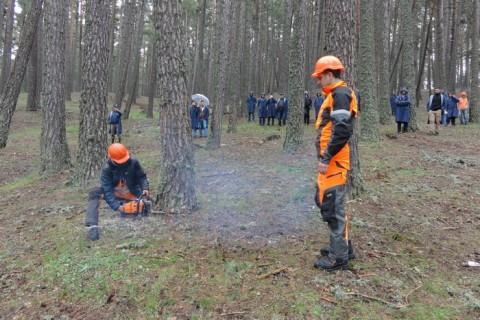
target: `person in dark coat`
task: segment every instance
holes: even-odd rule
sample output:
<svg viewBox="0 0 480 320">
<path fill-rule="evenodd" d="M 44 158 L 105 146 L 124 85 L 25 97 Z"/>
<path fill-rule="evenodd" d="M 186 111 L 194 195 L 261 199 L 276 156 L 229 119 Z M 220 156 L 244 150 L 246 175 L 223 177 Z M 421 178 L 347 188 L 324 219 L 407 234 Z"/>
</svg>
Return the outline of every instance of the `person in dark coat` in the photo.
<svg viewBox="0 0 480 320">
<path fill-rule="evenodd" d="M 197 104 L 196 101 L 192 101 L 192 103 L 190 107 L 190 118 L 191 122 L 192 135 L 194 138 L 198 136 L 199 127 L 200 127 L 199 119 L 199 115 L 200 109 Z"/>
<path fill-rule="evenodd" d="M 257 101 L 259 117 L 259 124 L 263 126 L 264 124 L 265 126 L 265 120 L 268 116 L 267 101 L 264 96 L 264 94 L 262 94 L 260 98 Z"/>
<path fill-rule="evenodd" d="M 406 133 L 408 130 L 408 123 L 410 119 L 410 113 L 411 103 L 410 98 L 406 89 L 402 89 L 397 97 L 395 101 L 396 109 L 395 116 L 396 114 L 397 130 L 397 134 L 402 133 L 400 132 Z M 402 123 L 403 125 L 403 131 L 402 128 Z"/>
<path fill-rule="evenodd" d="M 250 94 L 246 101 L 247 105 L 248 116 L 248 120 L 249 122 L 253 120 L 254 122 L 255 120 L 255 108 L 257 103 L 257 99 L 254 97 L 253 92 L 250 92 Z"/>
<path fill-rule="evenodd" d="M 85 223 L 88 239 L 94 241 L 99 239 L 100 233 L 98 225 L 99 221 L 99 210 L 100 200 L 103 198 L 112 210 L 119 212 L 121 217 L 129 215 L 135 215 L 147 213 L 148 209 L 149 201 L 144 198 L 149 198 L 149 183 L 147 176 L 138 160 L 130 156 L 127 148 L 123 145 L 119 143 L 109 145 L 108 152 L 109 159 L 102 169 L 100 179 L 100 186 L 89 191 Z"/>
<path fill-rule="evenodd" d="M 396 96 L 395 92 L 392 92 L 391 96 L 390 97 L 390 104 L 392 115 L 393 116 L 397 115 L 396 114 L 396 104 L 397 94 Z"/>
<path fill-rule="evenodd" d="M 118 138 L 118 142 L 120 143 L 121 141 L 122 129 L 122 123 L 121 119 L 122 113 L 120 110 L 120 106 L 118 105 L 114 105 L 111 112 L 110 112 L 108 116 L 109 132 L 111 135 L 111 143 L 113 144 L 115 141 L 115 136 L 119 137 Z"/>
<path fill-rule="evenodd" d="M 309 125 L 310 121 L 310 111 L 312 104 L 312 100 L 307 90 L 304 93 L 304 124 L 305 124 Z"/>
<path fill-rule="evenodd" d="M 288 108 L 288 101 L 284 96 L 282 93 L 280 96 L 280 98 L 277 103 L 277 114 L 278 122 L 279 126 L 281 126 L 283 121 L 283 125 L 286 125 L 286 119 Z"/>
<path fill-rule="evenodd" d="M 210 110 L 203 100 L 200 101 L 199 112 L 199 121 L 200 137 L 204 137 L 204 138 L 208 137 L 208 122 L 209 118 Z"/>
<path fill-rule="evenodd" d="M 319 92 L 317 92 L 314 102 L 315 117 L 314 122 L 315 122 L 318 117 L 318 115 L 320 108 L 323 103 L 324 99 L 321 93 Z"/>
<path fill-rule="evenodd" d="M 430 128 L 430 133 L 438 136 L 439 132 L 440 123 L 443 111 L 445 108 L 446 100 L 444 96 L 439 88 L 434 88 L 434 94 L 429 97 L 427 104 L 428 117 L 428 121 Z"/>
<path fill-rule="evenodd" d="M 269 99 L 267 101 L 267 110 L 268 116 L 267 121 L 267 125 L 270 125 L 270 121 L 272 126 L 274 125 L 274 121 L 276 117 L 276 106 L 277 102 L 273 95 L 270 95 Z"/>
<path fill-rule="evenodd" d="M 446 103 L 446 125 L 447 125 L 451 123 L 453 127 L 454 125 L 455 127 L 456 118 L 457 118 L 459 114 L 458 105 L 459 99 L 453 95 L 448 93 L 448 97 Z"/>
</svg>

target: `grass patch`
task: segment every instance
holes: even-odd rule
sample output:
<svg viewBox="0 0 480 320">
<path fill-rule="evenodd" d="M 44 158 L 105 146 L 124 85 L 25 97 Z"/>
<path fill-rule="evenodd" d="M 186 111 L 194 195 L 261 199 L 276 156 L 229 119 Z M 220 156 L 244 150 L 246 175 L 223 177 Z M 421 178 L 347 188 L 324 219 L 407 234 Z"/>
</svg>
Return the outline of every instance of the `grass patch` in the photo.
<svg viewBox="0 0 480 320">
<path fill-rule="evenodd" d="M 1 186 L 0 187 L 0 192 L 9 192 L 14 191 L 17 189 L 19 189 L 27 187 L 33 184 L 41 179 L 41 175 L 39 173 L 35 172 L 30 172 L 29 174 L 14 181 L 8 184 Z"/>
</svg>

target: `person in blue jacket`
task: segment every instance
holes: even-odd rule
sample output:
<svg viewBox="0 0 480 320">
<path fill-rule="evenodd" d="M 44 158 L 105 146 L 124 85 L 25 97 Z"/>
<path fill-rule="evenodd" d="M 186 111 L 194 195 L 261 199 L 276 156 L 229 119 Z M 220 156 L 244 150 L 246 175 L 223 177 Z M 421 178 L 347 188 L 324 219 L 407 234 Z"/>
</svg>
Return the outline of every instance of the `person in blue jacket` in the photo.
<svg viewBox="0 0 480 320">
<path fill-rule="evenodd" d="M 390 104 L 392 115 L 393 116 L 397 115 L 396 114 L 396 104 L 397 94 L 396 96 L 395 92 L 392 92 L 391 96 L 390 97 Z"/>
<path fill-rule="evenodd" d="M 122 130 L 122 120 L 121 122 L 122 113 L 120 110 L 120 106 L 116 104 L 112 107 L 112 111 L 111 111 L 108 116 L 109 132 L 111 135 L 111 143 L 113 144 L 115 141 L 115 135 L 116 137 L 117 135 L 119 144 L 121 142 Z"/>
<path fill-rule="evenodd" d="M 249 122 L 253 120 L 254 122 L 255 120 L 255 108 L 257 103 L 257 99 L 254 97 L 253 92 L 250 92 L 250 94 L 247 99 L 246 102 L 247 103 L 248 119 Z"/>
<path fill-rule="evenodd" d="M 314 122 L 315 124 L 317 117 L 318 119 L 318 114 L 321 106 L 323 103 L 324 99 L 320 92 L 317 92 L 314 102 L 314 106 L 315 114 Z"/>
<path fill-rule="evenodd" d="M 459 114 L 458 105 L 459 99 L 453 95 L 451 94 L 447 94 L 448 98 L 446 102 L 446 126 L 451 123 L 452 126 L 455 126 L 456 118 L 457 118 Z"/>
<path fill-rule="evenodd" d="M 205 105 L 205 103 L 202 99 L 200 102 L 199 111 L 199 121 L 200 137 L 206 138 L 208 135 L 208 123 L 210 111 L 208 105 Z"/>
<path fill-rule="evenodd" d="M 267 110 L 268 116 L 267 121 L 267 125 L 270 125 L 270 121 L 272 126 L 274 125 L 274 121 L 276 117 L 276 106 L 277 102 L 273 95 L 270 95 L 269 99 L 267 101 Z"/>
<path fill-rule="evenodd" d="M 268 116 L 267 101 L 264 96 L 264 94 L 262 94 L 260 98 L 257 100 L 259 119 L 259 123 L 261 126 L 265 125 L 265 120 Z"/>
<path fill-rule="evenodd" d="M 279 126 L 281 126 L 283 121 L 283 125 L 286 125 L 286 120 L 288 108 L 288 101 L 284 96 L 284 94 L 282 94 L 281 93 L 280 98 L 277 103 L 277 112 L 278 122 Z"/>
<path fill-rule="evenodd" d="M 197 104 L 196 101 L 192 101 L 192 103 L 190 107 L 190 118 L 191 122 L 192 135 L 194 138 L 198 136 L 198 130 L 200 129 L 199 116 L 200 109 Z"/>
<path fill-rule="evenodd" d="M 410 115 L 411 101 L 407 91 L 404 87 L 400 92 L 395 101 L 396 109 L 395 116 L 396 114 L 397 130 L 397 134 L 400 134 L 401 132 L 406 133 L 408 130 L 408 124 L 410 119 Z M 403 131 L 402 128 L 402 123 L 403 125 Z"/>
</svg>

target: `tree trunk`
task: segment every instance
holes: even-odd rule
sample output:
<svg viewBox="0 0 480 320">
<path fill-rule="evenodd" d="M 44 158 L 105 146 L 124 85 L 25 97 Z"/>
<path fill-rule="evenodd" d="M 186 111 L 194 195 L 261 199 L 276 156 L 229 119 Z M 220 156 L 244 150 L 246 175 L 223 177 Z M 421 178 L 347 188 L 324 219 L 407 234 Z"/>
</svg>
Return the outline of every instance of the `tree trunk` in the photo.
<svg viewBox="0 0 480 320">
<path fill-rule="evenodd" d="M 434 70 L 434 84 L 435 88 L 445 88 L 445 82 L 446 76 L 444 58 L 444 53 L 443 30 L 443 4 L 444 0 L 435 1 L 436 6 L 435 23 L 435 47 L 434 54 L 435 56 L 433 72 Z"/>
<path fill-rule="evenodd" d="M 106 158 L 107 140 L 107 88 L 109 49 L 108 42 L 108 25 L 111 11 L 109 1 L 87 0 L 85 6 L 85 24 L 82 65 L 82 86 L 80 100 L 80 121 L 77 160 L 75 174 L 75 181 L 81 185 L 86 185 L 89 180 L 97 176 Z"/>
<path fill-rule="evenodd" d="M 220 45 L 216 60 L 218 63 L 218 77 L 215 103 L 213 107 L 213 110 L 210 115 L 210 123 L 211 133 L 208 138 L 207 145 L 209 149 L 215 149 L 220 147 L 221 139 L 222 122 L 226 90 L 227 63 L 228 53 L 227 51 L 228 47 L 228 39 L 231 25 L 230 20 L 231 0 L 218 0 L 217 5 L 224 7 L 218 11 L 223 13 L 221 21 L 217 21 L 217 28 L 219 28 L 218 32 L 221 34 L 220 39 Z"/>
<path fill-rule="evenodd" d="M 14 12 L 15 8 L 15 0 L 11 0 L 7 10 L 7 16 L 5 32 L 3 51 L 2 62 L 2 68 L 0 78 L 0 92 L 3 92 L 4 89 L 11 70 L 11 55 L 13 39 Z"/>
<path fill-rule="evenodd" d="M 9 77 L 5 84 L 4 89 L 0 97 L 0 148 L 4 148 L 7 143 L 10 125 L 13 114 L 16 108 L 17 102 L 21 87 L 22 82 L 24 78 L 35 35 L 36 29 L 41 16 L 43 0 L 36 0 L 32 5 L 30 10 L 25 19 L 20 35 L 20 39 L 13 67 Z"/>
<path fill-rule="evenodd" d="M 2 42 L 4 34 L 4 18 L 5 4 L 4 0 L 0 0 L 0 48 L 2 48 L 2 46 L 3 42 Z"/>
<path fill-rule="evenodd" d="M 132 104 L 136 95 L 136 89 L 138 85 L 139 74 L 140 60 L 143 37 L 144 26 L 144 22 L 145 0 L 141 0 L 137 9 L 138 16 L 136 20 L 135 33 L 136 37 L 132 47 L 133 63 L 132 61 L 129 73 L 128 91 L 127 89 L 128 96 L 123 115 L 124 119 L 128 119 L 130 112 Z"/>
<path fill-rule="evenodd" d="M 147 118 L 153 118 L 153 113 L 154 101 L 156 90 L 156 85 L 157 69 L 158 59 L 156 53 L 157 52 L 156 47 L 156 35 L 154 30 L 153 37 L 151 45 L 151 49 L 150 58 L 151 64 L 149 72 L 150 79 L 149 84 L 148 95 L 148 99 Z"/>
<path fill-rule="evenodd" d="M 196 49 L 193 70 L 191 89 L 190 93 L 193 94 L 196 92 L 203 92 L 203 84 L 204 74 L 203 72 L 204 68 L 203 53 L 204 49 L 205 29 L 206 16 L 207 0 L 201 0 L 201 4 L 199 5 L 197 15 L 198 13 L 198 36 Z"/>
<path fill-rule="evenodd" d="M 28 91 L 27 106 L 26 111 L 36 111 L 41 108 L 40 98 L 41 100 L 42 68 L 42 64 L 41 60 L 42 54 L 42 33 L 40 27 L 41 23 L 40 21 L 36 32 L 27 70 L 27 83 Z"/>
<path fill-rule="evenodd" d="M 76 45 L 77 38 L 76 31 L 76 21 L 78 14 L 78 0 L 70 0 L 70 8 L 71 12 L 68 27 L 68 32 L 67 51 L 66 55 L 67 59 L 66 64 L 66 99 L 71 102 L 71 96 L 74 89 L 74 82 L 75 62 L 77 58 Z"/>
<path fill-rule="evenodd" d="M 45 74 L 44 79 L 45 81 L 42 87 L 42 111 L 43 117 L 40 147 L 41 153 L 41 172 L 56 172 L 64 169 L 70 167 L 70 156 L 66 139 L 65 114 L 65 69 L 66 25 L 68 18 L 68 8 L 65 1 L 46 0 L 44 11 L 45 14 L 44 25 L 45 30 L 44 35 L 45 50 L 44 65 Z"/>
<path fill-rule="evenodd" d="M 231 19 L 232 31 L 230 32 L 228 48 L 228 61 L 230 61 L 230 66 L 227 68 L 228 72 L 228 96 L 231 99 L 225 103 L 230 104 L 231 117 L 230 115 L 229 124 L 227 129 L 227 133 L 236 133 L 237 127 L 238 117 L 241 111 L 240 109 L 241 105 L 239 102 L 240 74 L 240 65 L 241 41 L 239 41 L 240 31 L 240 24 L 238 23 L 242 17 L 240 16 L 241 6 L 241 2 L 236 2 Z"/>
<path fill-rule="evenodd" d="M 113 91 L 114 69 L 116 63 L 114 46 L 115 48 L 115 29 L 116 23 L 117 7 L 116 2 L 111 3 L 112 8 L 111 9 L 112 11 L 109 24 L 109 48 L 110 52 L 108 72 L 108 87 L 107 91 L 109 92 Z"/>
<path fill-rule="evenodd" d="M 356 12 L 358 4 L 356 0 L 346 0 L 338 3 L 326 1 L 325 6 L 325 16 L 329 17 L 326 24 L 325 54 L 331 54 L 337 56 L 343 63 L 346 69 L 344 78 L 351 87 L 356 90 L 357 81 L 356 80 L 356 53 L 357 41 L 356 34 L 358 34 Z M 351 167 L 347 187 L 349 193 L 352 198 L 358 197 L 363 190 L 363 179 L 361 174 L 360 161 L 358 149 L 358 121 L 355 121 L 353 134 L 350 140 L 350 157 Z"/>
<path fill-rule="evenodd" d="M 457 58 L 458 36 L 458 21 L 459 9 L 460 5 L 457 4 L 457 0 L 452 0 L 451 20 L 449 46 L 450 44 L 448 64 L 447 67 L 448 68 L 447 75 L 448 73 L 447 82 L 447 88 L 449 92 L 454 93 L 456 88 L 457 66 Z"/>
<path fill-rule="evenodd" d="M 377 105 L 379 116 L 379 120 L 381 124 L 386 125 L 390 123 L 392 118 L 389 102 L 388 68 L 387 54 L 388 40 L 389 36 L 387 24 L 388 11 L 387 10 L 387 2 L 383 0 L 376 0 L 375 5 L 377 9 L 377 13 L 375 16 L 375 23 L 376 21 L 375 29 L 376 39 L 375 41 L 377 77 L 377 93 L 378 101 Z"/>
<path fill-rule="evenodd" d="M 414 14 L 412 11 L 412 4 L 413 0 L 405 0 L 405 2 L 401 8 L 401 22 L 404 28 L 402 36 L 403 48 L 403 66 L 404 80 L 401 86 L 406 87 L 409 92 L 411 102 L 409 127 L 410 131 L 417 131 L 418 127 L 416 119 L 416 92 L 415 94 L 416 85 L 415 78 L 416 74 L 415 70 L 414 39 Z"/>
<path fill-rule="evenodd" d="M 158 69 L 159 91 L 162 92 L 160 107 L 160 153 L 161 157 L 159 171 L 158 193 L 156 199 L 156 206 L 164 211 L 173 213 L 182 212 L 189 212 L 197 208 L 197 202 L 195 190 L 194 156 L 191 138 L 188 128 L 189 119 L 187 113 L 187 105 L 188 101 L 186 79 L 186 69 L 184 60 L 185 52 L 185 47 L 177 44 L 185 42 L 185 31 L 182 27 L 182 7 L 178 0 L 155 0 L 154 2 L 157 55 L 160 59 Z"/>
<path fill-rule="evenodd" d="M 305 86 L 304 70 L 305 66 L 305 54 L 306 0 L 299 0 L 297 1 L 292 1 L 292 13 L 293 17 L 292 32 L 289 47 L 289 67 L 288 90 L 288 97 L 289 101 L 288 112 L 289 120 L 287 124 L 285 140 L 283 146 L 283 151 L 291 153 L 295 152 L 300 148 L 303 143 L 304 128 L 303 127 L 303 114 L 304 98 L 303 93 Z"/>
<path fill-rule="evenodd" d="M 471 86 L 469 99 L 470 111 L 470 121 L 478 123 L 480 122 L 479 83 L 479 50 L 479 38 L 478 34 L 479 30 L 479 4 L 477 0 L 473 0 L 472 9 L 470 14 L 471 18 L 470 24 L 471 26 L 471 40 L 472 44 L 471 65 Z"/>
<path fill-rule="evenodd" d="M 128 71 L 131 58 L 131 53 L 132 31 L 134 27 L 135 0 L 126 0 L 124 5 L 124 9 L 120 34 L 121 44 L 119 50 L 119 57 L 117 66 L 118 70 L 118 73 L 116 77 L 115 96 L 115 104 L 121 106 L 125 93 Z"/>
<path fill-rule="evenodd" d="M 362 117 L 362 121 L 360 125 L 362 139 L 368 141 L 379 141 L 379 117 L 376 102 L 376 80 L 374 72 L 375 68 L 375 52 L 374 29 L 374 9 L 375 1 L 361 1 L 361 13 L 359 49 L 358 86 L 361 97 Z"/>
</svg>

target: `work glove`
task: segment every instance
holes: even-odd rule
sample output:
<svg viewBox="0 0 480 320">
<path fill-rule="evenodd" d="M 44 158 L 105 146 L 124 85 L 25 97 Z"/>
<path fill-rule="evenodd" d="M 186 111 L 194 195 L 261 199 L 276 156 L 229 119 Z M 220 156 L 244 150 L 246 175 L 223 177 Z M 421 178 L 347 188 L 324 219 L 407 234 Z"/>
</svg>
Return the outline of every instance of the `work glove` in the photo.
<svg viewBox="0 0 480 320">
<path fill-rule="evenodd" d="M 149 197 L 149 190 L 143 190 L 142 195 L 142 196 L 147 197 Z"/>
</svg>

